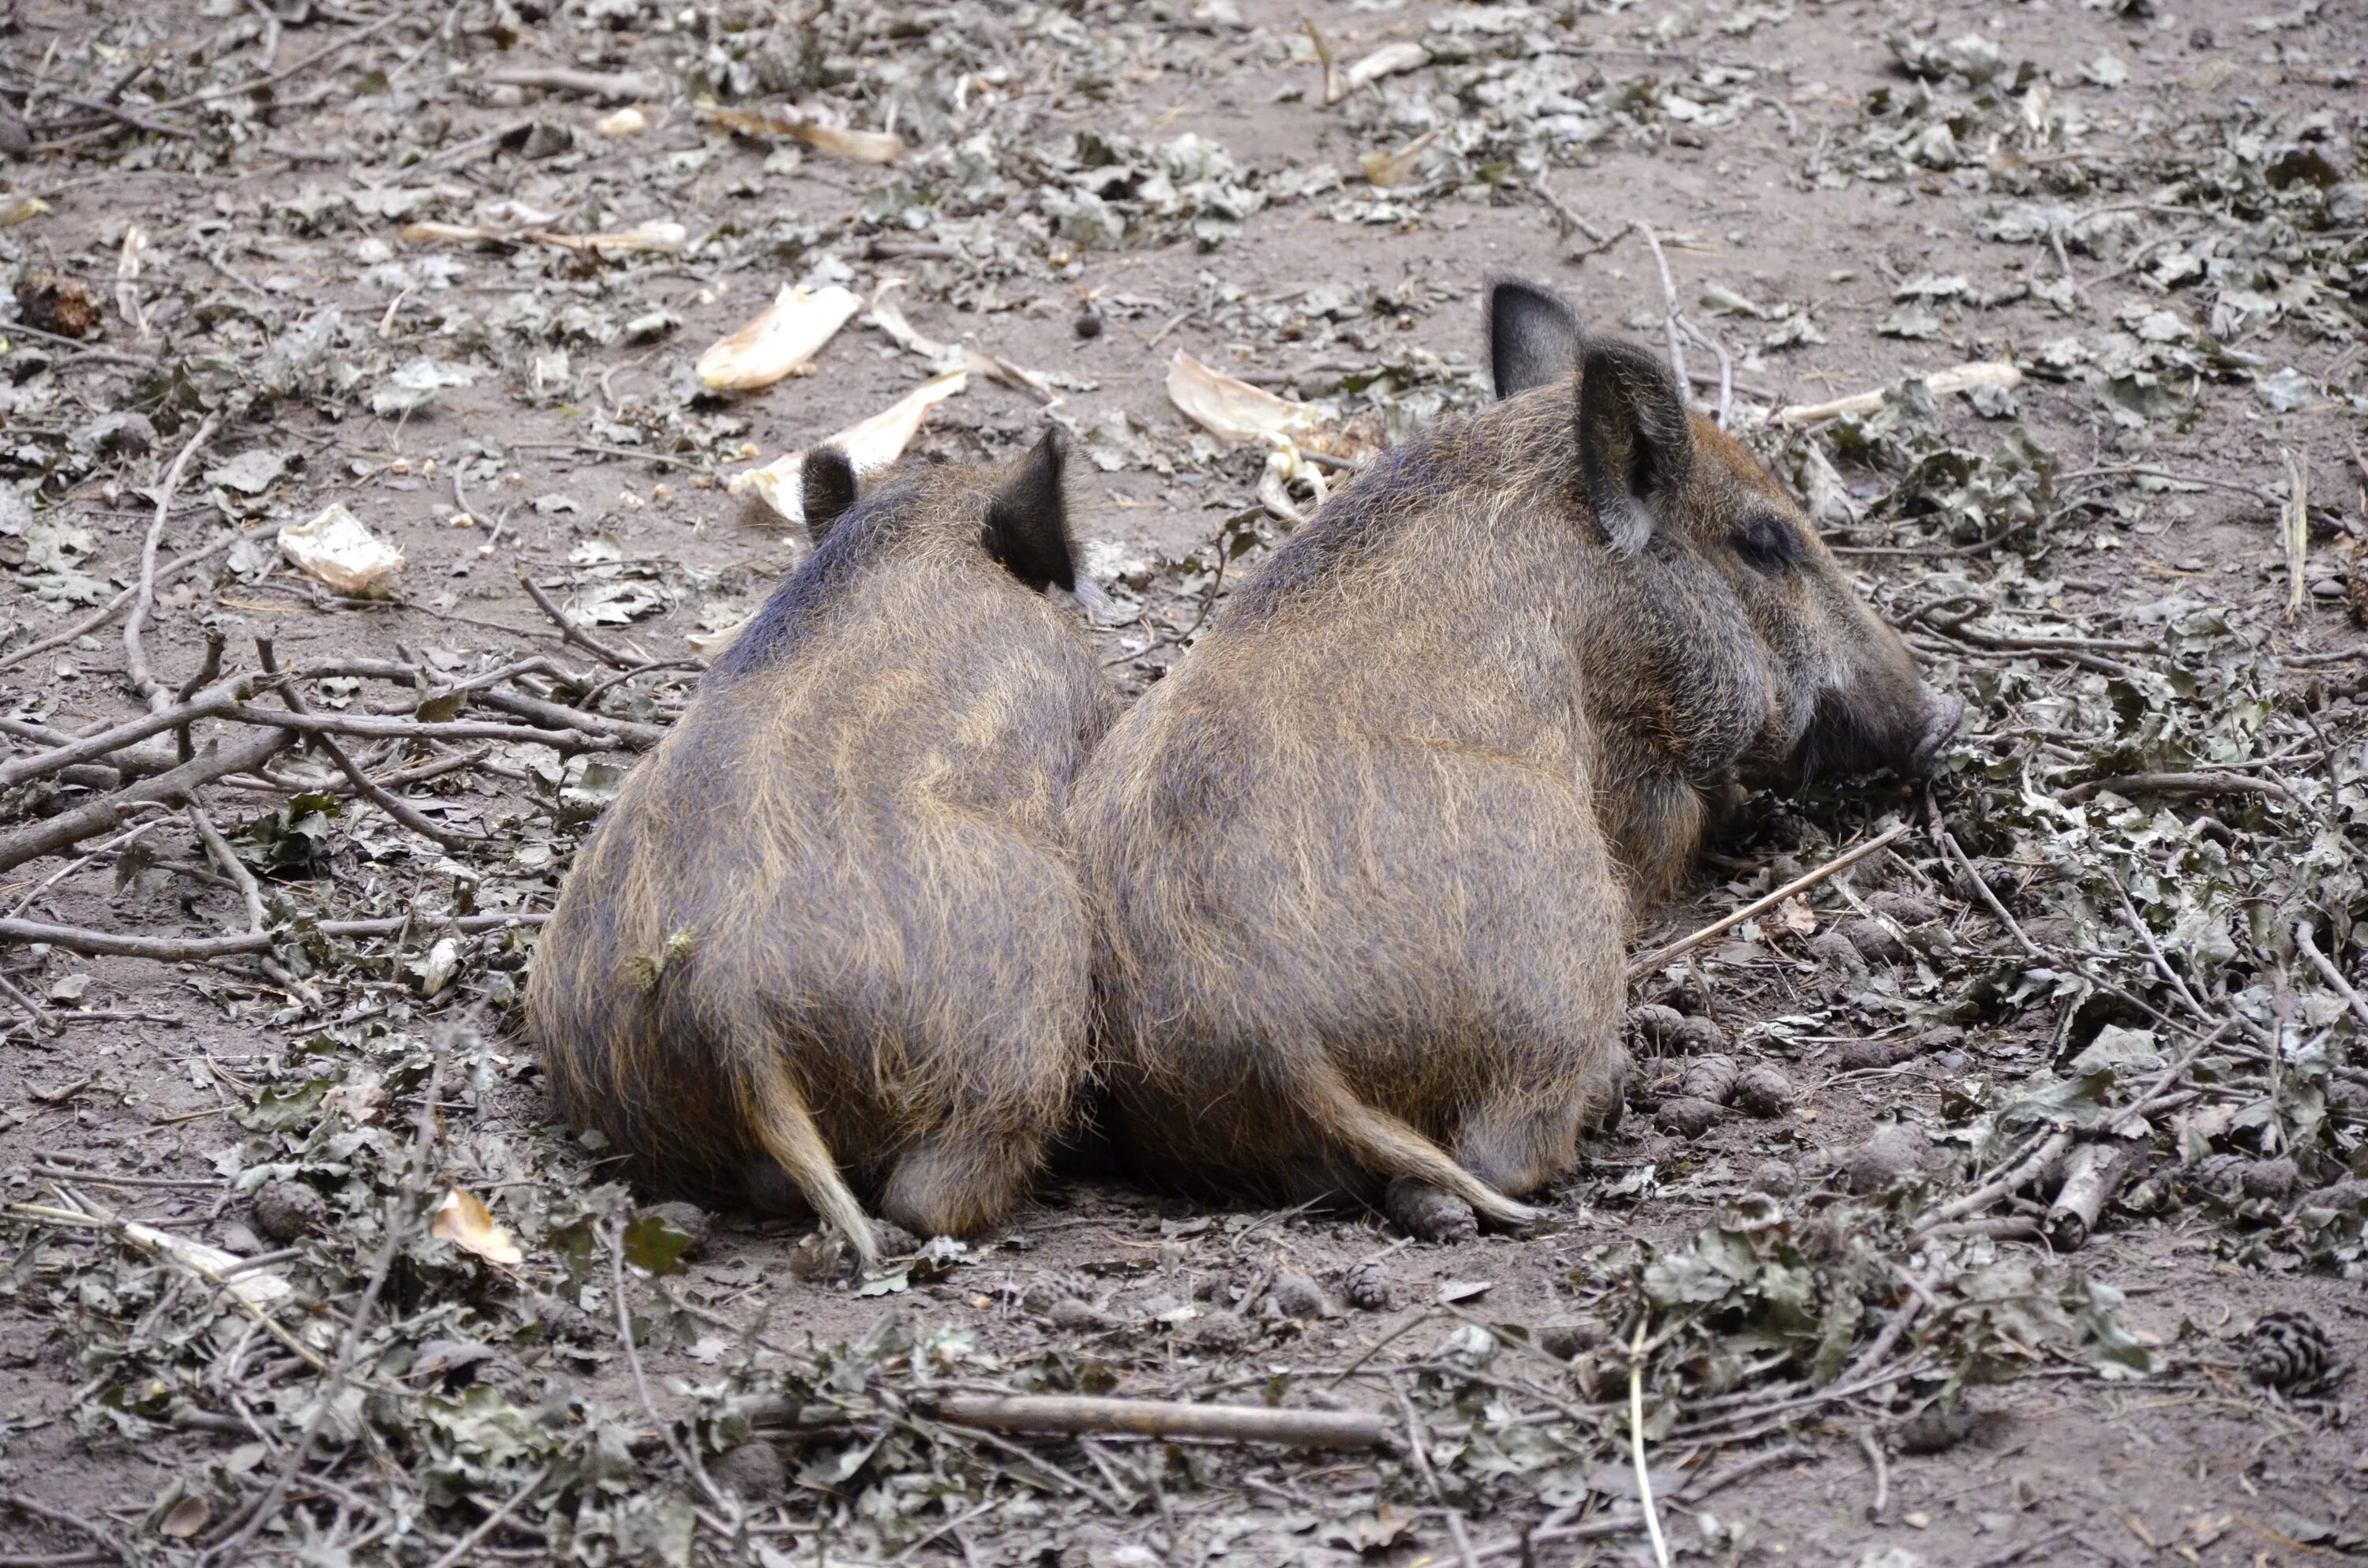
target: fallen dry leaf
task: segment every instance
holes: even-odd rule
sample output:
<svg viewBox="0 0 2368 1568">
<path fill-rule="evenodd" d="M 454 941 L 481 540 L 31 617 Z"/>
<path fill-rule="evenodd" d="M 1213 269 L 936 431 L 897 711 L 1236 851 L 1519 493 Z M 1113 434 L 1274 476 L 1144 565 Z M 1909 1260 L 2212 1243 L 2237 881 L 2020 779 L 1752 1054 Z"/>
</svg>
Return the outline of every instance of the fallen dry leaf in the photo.
<svg viewBox="0 0 2368 1568">
<path fill-rule="evenodd" d="M 789 376 L 809 373 L 813 358 L 860 306 L 854 293 L 835 284 L 815 291 L 785 284 L 770 306 L 741 328 L 712 346 L 700 358 L 696 368 L 701 383 L 713 390 L 747 391 L 769 386 Z"/>
<path fill-rule="evenodd" d="M 853 131 L 829 125 L 792 110 L 781 112 L 752 111 L 723 108 L 710 98 L 700 98 L 694 107 L 712 122 L 733 132 L 757 139 L 790 138 L 826 153 L 861 163 L 884 165 L 903 156 L 908 147 L 901 137 L 890 132 Z"/>
<path fill-rule="evenodd" d="M 306 522 L 283 526 L 277 538 L 282 552 L 300 571 L 337 593 L 355 597 L 385 597 L 405 560 L 401 551 L 381 540 L 341 503 L 335 503 Z"/>
<path fill-rule="evenodd" d="M 820 444 L 838 447 L 860 477 L 884 470 L 899 458 L 931 407 L 965 389 L 968 372 L 957 369 L 936 376 L 894 403 L 836 433 Z M 793 523 L 803 524 L 802 475 L 806 449 L 801 449 L 757 469 L 744 472 L 728 481 L 727 493 L 735 496 L 753 494 L 776 513 Z"/>
<path fill-rule="evenodd" d="M 1395 152 L 1374 151 L 1360 155 L 1360 165 L 1371 184 L 1378 188 L 1394 188 L 1405 183 L 1413 174 L 1416 163 L 1440 134 L 1440 129 L 1436 128 L 1418 137 Z"/>
<path fill-rule="evenodd" d="M 192 1494 L 182 1496 L 157 1525 L 159 1533 L 175 1540 L 186 1540 L 198 1536 L 211 1520 L 211 1506 L 202 1495 Z"/>
<path fill-rule="evenodd" d="M 648 128 L 647 115 L 639 108 L 628 106 L 603 117 L 595 122 L 594 129 L 599 134 L 610 137 L 639 135 Z"/>
<path fill-rule="evenodd" d="M 568 234 L 540 228 L 507 229 L 420 221 L 403 226 L 397 235 L 404 244 L 541 244 L 586 255 L 655 253 L 669 254 L 682 250 L 688 243 L 688 230 L 680 222 L 649 222 L 629 230 L 605 233 Z"/>
<path fill-rule="evenodd" d="M 460 1187 L 450 1188 L 435 1211 L 430 1235 L 446 1240 L 487 1261 L 502 1267 L 514 1267 L 523 1262 L 524 1256 L 506 1229 L 496 1221 L 480 1199 Z"/>
<path fill-rule="evenodd" d="M 1293 437 L 1317 430 L 1323 415 L 1314 405 L 1285 399 L 1214 369 L 1179 348 L 1172 360 L 1166 389 L 1172 403 L 1195 423 L 1223 438 L 1236 441 L 1264 440 L 1271 437 Z"/>
<path fill-rule="evenodd" d="M 1965 363 L 1932 373 L 1925 378 L 1935 398 L 1984 386 L 2009 390 L 2021 386 L 2023 377 L 2018 367 L 2009 360 L 1987 360 Z M 1771 417 L 1777 424 L 1791 425 L 1813 423 L 1848 414 L 1871 413 L 1882 407 L 1889 389 L 1880 389 L 1819 403 L 1791 405 L 1779 409 Z"/>
<path fill-rule="evenodd" d="M 907 280 L 900 277 L 884 278 L 874 290 L 869 320 L 899 346 L 928 360 L 939 371 L 961 369 L 1042 397 L 1050 405 L 1063 400 L 1046 377 L 999 357 L 960 344 L 947 344 L 928 337 L 913 327 L 891 295 L 907 287 Z"/>
</svg>

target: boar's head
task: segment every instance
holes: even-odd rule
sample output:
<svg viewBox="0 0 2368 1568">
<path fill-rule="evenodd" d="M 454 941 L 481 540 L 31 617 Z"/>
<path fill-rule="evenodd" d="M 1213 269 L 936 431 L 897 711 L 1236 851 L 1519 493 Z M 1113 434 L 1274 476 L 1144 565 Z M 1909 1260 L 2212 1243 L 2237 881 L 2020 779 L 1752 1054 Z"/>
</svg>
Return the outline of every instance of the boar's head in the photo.
<svg viewBox="0 0 2368 1568">
<path fill-rule="evenodd" d="M 1795 789 L 1815 778 L 1923 772 L 1957 725 L 1963 704 L 1925 686 L 1908 650 L 1866 603 L 1793 500 L 1742 445 L 1689 409 L 1668 367 L 1637 346 L 1584 337 L 1566 303 L 1528 284 L 1503 281 L 1490 289 L 1490 353 L 1500 399 L 1540 386 L 1569 387 L 1578 458 L 1565 493 L 1601 533 L 1603 578 L 1576 629 L 1599 722 L 1627 730 L 1702 787 L 1730 779 Z"/>
</svg>

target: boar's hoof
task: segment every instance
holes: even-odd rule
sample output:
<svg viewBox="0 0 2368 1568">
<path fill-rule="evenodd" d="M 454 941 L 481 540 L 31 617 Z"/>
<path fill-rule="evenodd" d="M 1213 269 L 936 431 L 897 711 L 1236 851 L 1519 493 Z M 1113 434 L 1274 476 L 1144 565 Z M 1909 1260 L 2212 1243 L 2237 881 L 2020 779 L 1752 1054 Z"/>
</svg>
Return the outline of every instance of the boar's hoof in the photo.
<svg viewBox="0 0 2368 1568">
<path fill-rule="evenodd" d="M 1925 700 L 1923 727 L 1909 764 L 1910 772 L 1918 775 L 1928 772 L 1942 747 L 1958 728 L 1964 709 L 1962 700 L 1952 696 L 1928 693 Z"/>
<path fill-rule="evenodd" d="M 1469 1202 L 1444 1190 L 1402 1176 L 1392 1180 L 1384 1190 L 1383 1211 L 1394 1223 L 1417 1240 L 1448 1244 L 1470 1241 L 1478 1235 L 1478 1220 Z"/>
<path fill-rule="evenodd" d="M 1626 1094 L 1636 1074 L 1634 1058 L 1625 1047 L 1615 1043 L 1593 1068 L 1580 1092 L 1578 1125 L 1583 1132 L 1607 1133 L 1617 1130 L 1624 1113 Z"/>
</svg>

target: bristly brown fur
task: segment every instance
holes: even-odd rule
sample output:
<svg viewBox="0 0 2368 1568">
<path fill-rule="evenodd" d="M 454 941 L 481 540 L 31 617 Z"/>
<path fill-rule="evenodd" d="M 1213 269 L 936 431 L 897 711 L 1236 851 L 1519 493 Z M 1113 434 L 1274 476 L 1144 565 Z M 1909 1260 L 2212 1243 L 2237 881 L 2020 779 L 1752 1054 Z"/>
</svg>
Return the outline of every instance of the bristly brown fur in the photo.
<svg viewBox="0 0 2368 1568">
<path fill-rule="evenodd" d="M 1148 1175 L 1190 1187 L 1373 1197 L 1385 1180 L 1424 1182 L 1501 1220 L 1576 1159 L 1576 1137 L 1618 1059 L 1623 933 L 1634 911 L 1671 889 L 1696 850 L 1711 798 L 1744 777 L 1907 761 L 1940 722 L 1903 646 L 1860 599 L 1792 504 L 1738 445 L 1670 401 L 1638 415 L 1630 400 L 1676 394 L 1589 347 L 1593 427 L 1583 428 L 1577 370 L 1393 449 L 1346 487 L 1221 612 L 1190 656 L 1121 720 L 1077 779 L 1068 816 L 1100 927 L 1095 971 L 1116 1141 Z M 1781 571 L 1738 555 L 1737 534 L 1770 520 L 1791 532 Z M 1538 358 L 1499 341 L 1499 366 Z"/>
<path fill-rule="evenodd" d="M 579 856 L 536 954 L 527 1003 L 559 1106 L 575 1125 L 599 1129 L 648 1182 L 712 1199 L 803 1197 L 872 1256 L 871 1234 L 840 1173 L 916 1234 L 965 1233 L 995 1221 L 1020 1193 L 1066 1116 L 1087 1056 L 1089 929 L 1060 821 L 1072 775 L 1116 712 L 1116 699 L 1079 627 L 988 552 L 1015 481 L 950 471 L 895 484 L 832 522 L 815 551 L 711 671 L 683 719 L 633 773 Z M 1048 442 L 1019 472 L 1050 480 L 1057 540 L 1059 448 Z"/>
</svg>

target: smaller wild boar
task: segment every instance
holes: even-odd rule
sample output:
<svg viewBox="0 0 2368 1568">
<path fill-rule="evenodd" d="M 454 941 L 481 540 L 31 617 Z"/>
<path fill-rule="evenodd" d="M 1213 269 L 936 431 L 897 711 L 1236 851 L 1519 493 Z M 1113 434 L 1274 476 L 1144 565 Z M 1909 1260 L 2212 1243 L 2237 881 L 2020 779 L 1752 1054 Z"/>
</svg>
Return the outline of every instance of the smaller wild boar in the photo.
<svg viewBox="0 0 2368 1568">
<path fill-rule="evenodd" d="M 1616 1090 L 1625 927 L 1685 873 L 1713 804 L 1736 785 L 1922 767 L 1954 725 L 1959 707 L 1926 689 L 1905 646 L 1865 604 L 1797 508 L 1740 445 L 1688 410 L 1668 369 L 1634 347 L 1585 339 L 1566 305 L 1541 290 L 1503 282 L 1490 290 L 1491 347 L 1500 402 L 1392 449 L 1348 484 L 1221 609 L 1192 653 L 1114 726 L 1073 789 L 1068 820 L 1099 926 L 1095 978 L 1115 1145 L 1156 1179 L 1300 1199 L 1332 1191 L 1373 1199 L 1418 1234 L 1451 1234 L 1530 1214 L 1519 1201 L 1573 1164 L 1580 1123 Z"/>
<path fill-rule="evenodd" d="M 600 1131 L 644 1181 L 697 1196 L 783 1209 L 803 1202 L 844 1233 L 868 1265 L 877 1246 L 848 1180 L 875 1195 L 880 1213 L 917 1234 L 966 1233 L 996 1220 L 1021 1193 L 1066 1117 L 1087 1059 L 1090 926 L 1060 824 L 1071 777 L 1118 707 L 1082 629 L 1040 590 L 1076 585 L 1063 494 L 1064 439 L 1056 430 L 1003 476 L 948 470 L 895 482 L 860 501 L 847 458 L 826 447 L 807 457 L 802 492 L 817 548 L 711 668 L 680 722 L 635 770 L 579 854 L 535 956 L 527 1004 L 558 1105 L 574 1124 Z"/>
</svg>

